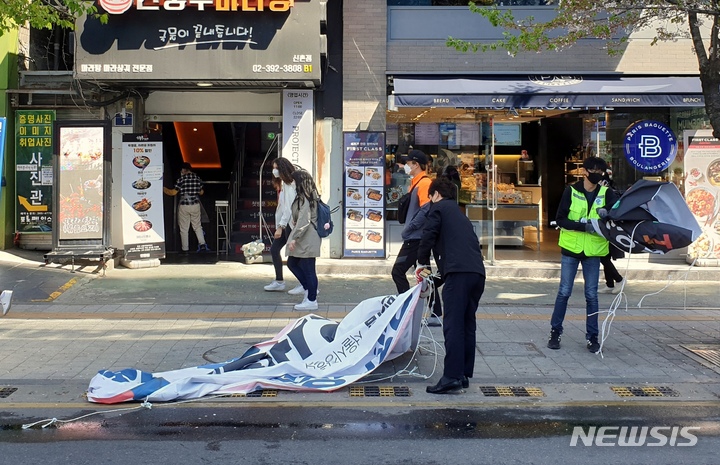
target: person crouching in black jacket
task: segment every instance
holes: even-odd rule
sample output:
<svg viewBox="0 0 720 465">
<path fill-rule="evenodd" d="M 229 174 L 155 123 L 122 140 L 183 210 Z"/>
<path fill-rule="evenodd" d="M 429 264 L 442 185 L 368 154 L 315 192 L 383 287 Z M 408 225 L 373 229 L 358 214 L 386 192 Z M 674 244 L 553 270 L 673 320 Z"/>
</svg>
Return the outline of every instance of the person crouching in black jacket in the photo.
<svg viewBox="0 0 720 465">
<path fill-rule="evenodd" d="M 428 188 L 432 204 L 428 213 L 418 251 L 418 267 L 415 272 L 418 279 L 422 270 L 429 269 L 430 253 L 434 250 L 439 272 L 444 282 L 442 293 L 444 308 L 443 328 L 445 352 L 443 376 L 436 385 L 427 387 L 426 392 L 436 394 L 442 394 L 468 387 L 474 370 L 476 343 L 476 312 L 485 287 L 485 270 L 478 238 L 469 220 L 458 207 L 455 198 L 455 185 L 447 178 L 437 177 Z"/>
</svg>

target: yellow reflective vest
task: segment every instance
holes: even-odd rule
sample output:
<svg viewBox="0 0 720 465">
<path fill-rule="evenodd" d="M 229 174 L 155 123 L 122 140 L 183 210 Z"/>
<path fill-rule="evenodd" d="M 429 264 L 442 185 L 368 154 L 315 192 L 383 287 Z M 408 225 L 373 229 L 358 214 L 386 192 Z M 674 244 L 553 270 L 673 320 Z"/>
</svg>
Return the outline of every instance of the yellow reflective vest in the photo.
<svg viewBox="0 0 720 465">
<path fill-rule="evenodd" d="M 608 241 L 603 237 L 596 234 L 580 231 L 561 229 L 558 245 L 562 248 L 576 254 L 584 253 L 587 257 L 604 256 L 609 253 L 609 248 Z M 605 195 L 607 190 L 607 186 L 598 186 L 599 191 L 588 213 L 588 200 L 583 193 L 571 186 L 571 199 L 570 210 L 568 214 L 568 219 L 574 221 L 578 221 L 583 218 L 592 219 L 600 219 L 597 210 L 605 207 Z"/>
</svg>

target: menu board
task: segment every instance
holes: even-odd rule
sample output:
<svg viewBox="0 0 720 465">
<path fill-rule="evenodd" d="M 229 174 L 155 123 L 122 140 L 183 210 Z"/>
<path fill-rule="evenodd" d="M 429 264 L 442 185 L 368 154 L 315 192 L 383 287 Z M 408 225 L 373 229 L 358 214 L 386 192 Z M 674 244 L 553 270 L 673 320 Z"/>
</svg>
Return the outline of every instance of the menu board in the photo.
<svg viewBox="0 0 720 465">
<path fill-rule="evenodd" d="M 104 187 L 103 178 L 104 172 L 105 126 L 61 126 L 58 131 L 59 143 L 58 150 L 59 174 L 56 186 L 59 197 L 58 208 L 58 226 L 57 237 L 61 240 L 102 240 L 104 219 Z"/>
<path fill-rule="evenodd" d="M 421 145 L 438 145 L 438 141 L 440 140 L 440 132 L 438 124 L 434 123 L 416 123 L 415 126 L 415 140 L 416 144 Z"/>
<path fill-rule="evenodd" d="M 494 133 L 495 145 L 502 146 L 518 146 L 522 145 L 521 130 L 521 124 L 517 123 L 495 123 L 493 129 Z"/>
<path fill-rule="evenodd" d="M 695 217 L 703 231 L 700 237 L 688 247 L 688 259 L 701 261 L 709 259 L 715 260 L 720 259 L 720 141 L 712 136 L 712 131 L 684 131 L 685 146 L 684 165 L 686 175 L 685 184 L 685 197 L 688 207 Z"/>
<path fill-rule="evenodd" d="M 385 156 L 385 132 L 349 132 L 343 134 L 344 152 L 344 256 L 359 258 L 385 258 L 385 211 L 384 198 Z"/>
<path fill-rule="evenodd" d="M 16 111 L 15 138 L 16 168 L 15 180 L 16 206 L 16 227 L 19 232 L 48 232 L 52 230 L 53 180 L 52 156 L 53 152 L 53 124 L 55 120 L 55 111 L 49 110 L 20 110 Z"/>
<path fill-rule="evenodd" d="M 478 147 L 480 144 L 480 129 L 478 124 L 458 124 L 456 128 L 457 133 L 457 137 L 459 140 L 459 146 L 469 146 Z"/>
<path fill-rule="evenodd" d="M 163 171 L 163 149 L 161 136 L 156 134 L 124 134 L 122 149 L 122 226 L 125 258 L 129 260 L 161 258 L 165 258 L 164 218 L 162 181 Z"/>
</svg>

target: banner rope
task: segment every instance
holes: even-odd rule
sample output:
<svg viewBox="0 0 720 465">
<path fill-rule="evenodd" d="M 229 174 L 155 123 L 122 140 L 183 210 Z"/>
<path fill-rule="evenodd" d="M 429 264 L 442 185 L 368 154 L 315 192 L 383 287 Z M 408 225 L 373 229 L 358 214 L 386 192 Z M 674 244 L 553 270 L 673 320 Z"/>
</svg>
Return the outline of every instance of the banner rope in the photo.
<svg viewBox="0 0 720 465">
<path fill-rule="evenodd" d="M 634 237 L 637 227 L 645 221 L 640 221 L 633 229 L 630 239 L 630 245 L 628 245 L 628 256 L 626 260 L 625 274 L 619 292 L 610 304 L 608 311 L 599 311 L 595 314 L 606 313 L 601 328 L 600 348 L 598 352 L 601 358 L 604 358 L 603 352 L 604 342 L 609 336 L 610 328 L 615 317 L 617 309 L 624 300 L 626 313 L 628 310 L 628 301 L 624 289 L 627 282 L 627 278 L 630 262 L 630 251 L 634 243 Z M 682 279 L 684 282 L 684 294 L 683 307 L 687 309 L 687 284 L 688 276 L 695 264 L 698 258 L 695 258 L 683 275 L 673 280 L 672 281 L 669 272 L 666 284 L 658 291 L 646 294 L 641 298 L 637 305 L 638 308 L 642 308 L 643 300 L 647 297 L 659 294 L 673 284 Z"/>
</svg>

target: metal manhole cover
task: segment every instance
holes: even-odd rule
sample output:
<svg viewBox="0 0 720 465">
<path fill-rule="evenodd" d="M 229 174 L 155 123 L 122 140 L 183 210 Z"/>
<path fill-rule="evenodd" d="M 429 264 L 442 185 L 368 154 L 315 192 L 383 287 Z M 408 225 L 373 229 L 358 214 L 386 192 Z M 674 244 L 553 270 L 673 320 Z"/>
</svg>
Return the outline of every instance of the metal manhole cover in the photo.
<svg viewBox="0 0 720 465">
<path fill-rule="evenodd" d="M 17 391 L 18 388 L 12 387 L 8 387 L 4 388 L 0 388 L 0 398 L 6 398 L 16 391 Z"/>
<path fill-rule="evenodd" d="M 720 345 L 712 344 L 689 344 L 685 345 L 681 345 L 682 348 L 700 357 L 715 366 L 720 368 Z"/>
</svg>

